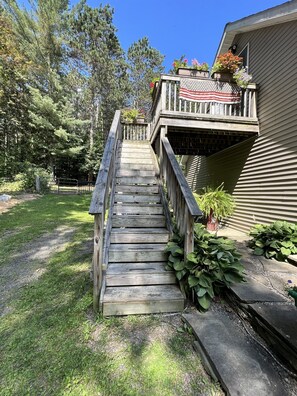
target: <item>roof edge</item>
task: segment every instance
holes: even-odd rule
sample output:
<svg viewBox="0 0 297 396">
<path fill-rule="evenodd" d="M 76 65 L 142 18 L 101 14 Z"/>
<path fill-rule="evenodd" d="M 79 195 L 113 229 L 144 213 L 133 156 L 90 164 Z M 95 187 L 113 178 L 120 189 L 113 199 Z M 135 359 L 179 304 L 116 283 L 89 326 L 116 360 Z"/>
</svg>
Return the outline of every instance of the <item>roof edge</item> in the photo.
<svg viewBox="0 0 297 396">
<path fill-rule="evenodd" d="M 243 18 L 236 21 L 227 23 L 224 30 L 216 55 L 215 60 L 218 55 L 222 53 L 227 52 L 228 48 L 232 45 L 234 38 L 237 34 L 271 26 L 273 25 L 291 21 L 297 19 L 297 0 L 292 0 L 287 2 L 252 15 Z"/>
</svg>

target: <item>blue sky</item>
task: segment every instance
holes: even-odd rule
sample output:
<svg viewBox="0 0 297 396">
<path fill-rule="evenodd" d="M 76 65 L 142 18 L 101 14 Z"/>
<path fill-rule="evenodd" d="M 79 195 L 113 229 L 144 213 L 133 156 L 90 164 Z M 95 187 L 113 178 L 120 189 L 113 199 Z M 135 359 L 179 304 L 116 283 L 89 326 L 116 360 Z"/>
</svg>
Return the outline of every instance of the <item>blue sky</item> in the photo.
<svg viewBox="0 0 297 396">
<path fill-rule="evenodd" d="M 114 23 L 118 30 L 118 36 L 122 46 L 125 50 L 135 41 L 142 37 L 147 36 L 151 45 L 159 50 L 166 57 L 164 63 L 166 72 L 170 69 L 174 59 L 184 55 L 190 60 L 196 58 L 201 62 L 212 63 L 226 23 L 234 21 L 266 9 L 285 3 L 285 0 L 116 0 L 102 1 L 87 0 L 88 4 L 94 7 L 100 4 L 110 4 L 115 10 Z M 77 1 L 71 1 L 73 5 Z"/>
</svg>

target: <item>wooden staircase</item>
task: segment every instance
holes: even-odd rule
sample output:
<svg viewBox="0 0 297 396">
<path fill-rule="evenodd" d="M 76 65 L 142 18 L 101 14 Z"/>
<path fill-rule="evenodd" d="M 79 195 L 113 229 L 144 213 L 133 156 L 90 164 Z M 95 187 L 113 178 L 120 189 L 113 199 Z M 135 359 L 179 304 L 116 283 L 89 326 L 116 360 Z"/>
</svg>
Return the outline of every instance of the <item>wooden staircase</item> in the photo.
<svg viewBox="0 0 297 396">
<path fill-rule="evenodd" d="M 103 316 L 116 315 L 141 314 L 182 311 L 184 307 L 184 298 L 177 285 L 174 273 L 165 269 L 167 258 L 164 250 L 169 238 L 169 233 L 166 227 L 163 204 L 161 198 L 154 160 L 154 154 L 148 141 L 132 141 L 124 140 L 118 144 L 115 175 L 116 180 L 113 204 L 110 208 L 111 214 L 111 227 L 108 265 L 106 270 L 105 291 L 102 300 Z"/>
</svg>

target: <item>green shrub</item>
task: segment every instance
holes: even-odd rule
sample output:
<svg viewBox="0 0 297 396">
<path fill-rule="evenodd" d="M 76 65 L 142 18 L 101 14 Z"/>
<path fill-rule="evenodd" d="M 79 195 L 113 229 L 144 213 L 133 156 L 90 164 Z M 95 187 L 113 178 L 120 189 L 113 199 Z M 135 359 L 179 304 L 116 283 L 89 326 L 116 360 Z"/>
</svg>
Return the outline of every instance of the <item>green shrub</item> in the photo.
<svg viewBox="0 0 297 396">
<path fill-rule="evenodd" d="M 195 227 L 194 252 L 187 255 L 186 262 L 184 259 L 183 240 L 179 236 L 175 234 L 171 242 L 168 243 L 166 250 L 169 254 L 168 261 L 168 269 L 173 269 L 184 290 L 189 296 L 191 289 L 195 292 L 199 306 L 204 310 L 208 309 L 212 300 L 216 294 L 219 294 L 222 289 L 228 287 L 233 283 L 244 281 L 243 272 L 244 268 L 240 262 L 240 255 L 237 251 L 232 240 L 228 240 L 227 238 L 214 236 L 206 231 L 203 225 L 197 223 Z"/>
<path fill-rule="evenodd" d="M 287 261 L 287 257 L 291 254 L 297 254 L 297 224 L 291 223 L 284 221 L 277 221 L 270 225 L 266 225 L 258 224 L 251 228 L 250 234 L 253 238 L 248 244 L 254 251 L 254 255 L 264 256 L 270 259 L 275 259 L 279 261 Z"/>
<path fill-rule="evenodd" d="M 27 165 L 22 173 L 17 174 L 15 177 L 15 181 L 21 183 L 22 189 L 26 191 L 30 191 L 32 192 L 36 190 L 36 177 L 39 176 L 40 178 L 40 184 L 41 192 L 47 192 L 49 189 L 48 185 L 51 178 L 51 177 L 48 171 L 43 168 L 40 168 L 33 165 Z"/>
</svg>

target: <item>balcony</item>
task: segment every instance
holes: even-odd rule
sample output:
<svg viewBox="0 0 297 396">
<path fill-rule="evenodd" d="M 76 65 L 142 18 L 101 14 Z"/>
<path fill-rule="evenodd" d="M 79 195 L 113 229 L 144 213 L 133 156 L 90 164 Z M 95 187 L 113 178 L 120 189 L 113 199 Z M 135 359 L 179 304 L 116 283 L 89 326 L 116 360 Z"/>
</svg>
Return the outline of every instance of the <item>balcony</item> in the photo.
<svg viewBox="0 0 297 396">
<path fill-rule="evenodd" d="M 241 89 L 232 84 L 216 81 L 212 79 L 207 79 L 170 75 L 162 75 L 158 84 L 153 93 L 154 98 L 151 113 L 151 122 L 150 126 L 151 136 L 151 142 L 155 143 L 162 129 L 167 136 L 176 154 L 187 155 L 204 155 L 208 156 L 253 137 L 259 135 L 259 125 L 257 115 L 256 92 L 256 84 L 249 84 L 247 89 Z M 193 88 L 187 91 L 187 87 Z"/>
</svg>

